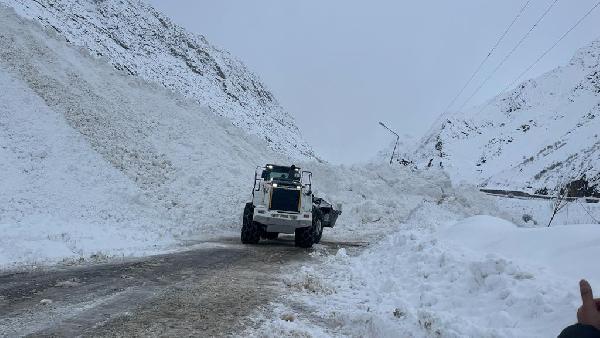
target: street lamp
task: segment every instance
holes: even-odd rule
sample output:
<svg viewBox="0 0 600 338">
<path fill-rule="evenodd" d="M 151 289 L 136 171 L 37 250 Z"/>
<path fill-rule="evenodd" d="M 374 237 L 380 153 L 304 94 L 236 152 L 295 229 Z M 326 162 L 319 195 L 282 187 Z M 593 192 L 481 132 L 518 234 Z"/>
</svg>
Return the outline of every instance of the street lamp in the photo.
<svg viewBox="0 0 600 338">
<path fill-rule="evenodd" d="M 390 164 L 392 164 L 393 158 L 397 148 L 399 141 L 400 138 L 398 134 L 385 125 L 383 122 L 379 122 L 379 126 L 380 125 L 388 131 L 395 135 L 396 137 L 396 141 L 390 160 Z"/>
</svg>

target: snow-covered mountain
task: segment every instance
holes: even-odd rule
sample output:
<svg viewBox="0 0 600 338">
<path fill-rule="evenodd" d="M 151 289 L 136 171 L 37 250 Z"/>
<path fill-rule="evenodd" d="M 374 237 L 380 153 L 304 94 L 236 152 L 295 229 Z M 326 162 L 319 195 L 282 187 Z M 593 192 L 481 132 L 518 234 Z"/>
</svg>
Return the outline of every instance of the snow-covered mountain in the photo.
<svg viewBox="0 0 600 338">
<path fill-rule="evenodd" d="M 239 61 L 228 53 L 210 44 L 202 35 L 191 34 L 141 0 L 0 0 L 4 4 L 13 7 L 19 15 L 36 21 L 63 37 L 72 45 L 89 50 L 90 54 L 105 59 L 116 68 L 158 84 L 209 107 L 214 113 L 227 118 L 244 131 L 260 136 L 268 142 L 272 148 L 295 158 L 303 159 L 316 157 L 311 148 L 301 136 L 293 118 L 286 112 L 257 76 L 252 73 Z"/>
<path fill-rule="evenodd" d="M 416 158 L 421 166 L 442 166 L 456 182 L 464 180 L 492 188 L 522 189 L 534 192 L 542 188 L 554 189 L 559 182 L 570 181 L 583 177 L 593 185 L 600 185 L 600 39 L 579 50 L 567 65 L 555 69 L 535 79 L 525 81 L 516 88 L 499 96 L 484 104 L 466 111 L 444 115 L 425 137 L 416 151 Z"/>
</svg>

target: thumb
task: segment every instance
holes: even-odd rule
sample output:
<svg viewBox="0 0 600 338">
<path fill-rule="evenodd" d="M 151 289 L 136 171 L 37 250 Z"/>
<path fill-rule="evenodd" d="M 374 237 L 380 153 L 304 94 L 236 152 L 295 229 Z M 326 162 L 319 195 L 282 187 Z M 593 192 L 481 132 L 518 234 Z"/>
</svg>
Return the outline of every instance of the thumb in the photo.
<svg viewBox="0 0 600 338">
<path fill-rule="evenodd" d="M 593 292 L 591 287 L 589 283 L 585 280 L 581 280 L 580 283 L 580 289 L 582 301 L 582 307 L 584 311 L 597 311 L 596 306 L 596 304 L 593 297 Z"/>
</svg>

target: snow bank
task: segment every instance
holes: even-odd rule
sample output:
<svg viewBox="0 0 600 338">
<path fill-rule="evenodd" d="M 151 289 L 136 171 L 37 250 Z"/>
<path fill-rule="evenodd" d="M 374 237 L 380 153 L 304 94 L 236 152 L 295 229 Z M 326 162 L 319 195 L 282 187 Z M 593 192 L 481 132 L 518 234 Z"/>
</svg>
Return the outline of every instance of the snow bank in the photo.
<svg viewBox="0 0 600 338">
<path fill-rule="evenodd" d="M 343 211 L 334 230 L 325 229 L 324 238 L 364 240 L 373 236 L 380 236 L 393 230 L 392 225 L 403 218 L 423 200 L 424 196 L 433 201 L 444 199 L 444 191 L 450 189 L 450 182 L 447 176 L 442 172 L 433 171 L 422 173 L 417 173 L 405 167 L 373 164 L 347 166 L 343 165 L 333 166 L 324 164 L 308 163 L 304 165 L 313 171 L 313 183 L 315 194 L 335 203 L 343 203 Z"/>
<path fill-rule="evenodd" d="M 274 319 L 264 320 L 260 330 L 285 335 L 392 337 L 553 337 L 575 320 L 575 311 L 579 303 L 578 279 L 585 276 L 596 282 L 597 272 L 590 270 L 590 259 L 582 259 L 580 255 L 595 257 L 599 254 L 598 239 L 600 229 L 592 226 L 560 227 L 545 229 L 521 229 L 509 222 L 489 216 L 477 216 L 464 219 L 467 214 L 476 215 L 489 206 L 474 198 L 466 200 L 450 197 L 441 202 L 425 199 L 406 215 L 402 224 L 396 224 L 395 231 L 384 240 L 353 258 L 344 248 L 332 256 L 321 251 L 314 254 L 324 264 L 290 268 L 285 283 L 291 292 L 274 309 Z M 277 318 L 282 312 L 296 316 L 293 325 Z"/>
<path fill-rule="evenodd" d="M 600 253 L 600 225 L 575 225 L 557 226 L 549 228 L 520 228 L 507 221 L 489 216 L 475 216 L 461 221 L 445 228 L 439 237 L 473 250 L 475 254 L 483 254 L 493 253 L 517 262 L 539 267 L 550 269 L 552 273 L 566 277 L 573 281 L 585 278 L 593 285 L 600 285 L 600 270 L 590 266 L 590 261 Z"/>
</svg>

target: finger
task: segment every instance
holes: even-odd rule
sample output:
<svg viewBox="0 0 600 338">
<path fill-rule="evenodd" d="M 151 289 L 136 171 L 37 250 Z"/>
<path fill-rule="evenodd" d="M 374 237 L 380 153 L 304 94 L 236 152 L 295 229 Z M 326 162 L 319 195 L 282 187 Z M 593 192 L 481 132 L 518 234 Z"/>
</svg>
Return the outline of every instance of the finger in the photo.
<svg viewBox="0 0 600 338">
<path fill-rule="evenodd" d="M 591 287 L 589 283 L 585 280 L 581 280 L 580 283 L 580 289 L 582 301 L 582 307 L 584 311 L 595 311 L 596 309 L 596 302 L 594 301 L 592 288 Z"/>
</svg>

